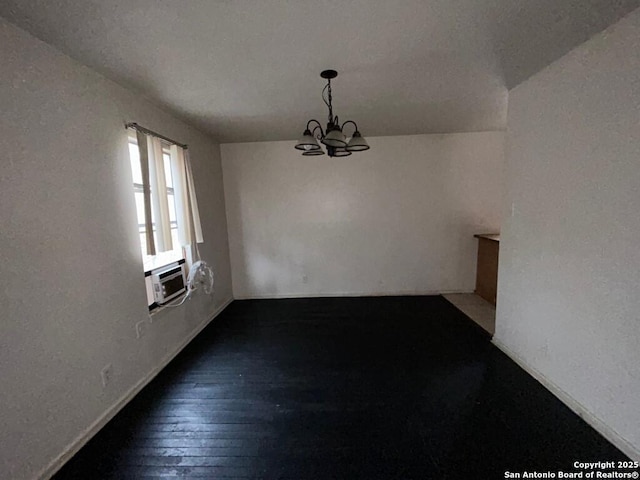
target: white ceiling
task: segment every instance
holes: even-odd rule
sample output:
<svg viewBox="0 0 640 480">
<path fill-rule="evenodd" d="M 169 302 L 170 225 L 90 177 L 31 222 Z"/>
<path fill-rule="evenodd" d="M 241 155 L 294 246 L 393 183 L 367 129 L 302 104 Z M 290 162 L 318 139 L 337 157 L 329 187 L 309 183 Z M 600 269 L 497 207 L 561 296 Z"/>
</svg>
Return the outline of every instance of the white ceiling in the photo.
<svg viewBox="0 0 640 480">
<path fill-rule="evenodd" d="M 333 82 L 334 110 L 342 120 L 356 119 L 364 136 L 475 131 L 505 129 L 508 90 L 640 5 L 640 0 L 342 0 L 59 0 L 0 0 L 0 15 L 107 76 L 139 91 L 224 142 L 296 139 L 310 117 L 325 121 L 327 113 L 320 95 L 324 83 L 318 72 L 331 67 L 341 73 Z"/>
</svg>

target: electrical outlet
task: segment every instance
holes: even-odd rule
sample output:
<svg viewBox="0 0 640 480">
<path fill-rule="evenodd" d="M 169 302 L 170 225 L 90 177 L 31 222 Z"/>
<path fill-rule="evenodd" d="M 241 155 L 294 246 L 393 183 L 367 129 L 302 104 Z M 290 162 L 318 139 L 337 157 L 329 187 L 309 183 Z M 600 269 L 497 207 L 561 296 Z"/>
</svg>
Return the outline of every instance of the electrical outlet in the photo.
<svg viewBox="0 0 640 480">
<path fill-rule="evenodd" d="M 136 324 L 136 337 L 139 339 L 143 337 L 145 333 L 146 329 L 146 321 L 141 321 Z"/>
<path fill-rule="evenodd" d="M 112 366 L 111 364 L 107 364 L 102 370 L 101 372 L 101 376 L 103 387 L 104 389 L 108 386 L 112 379 L 113 371 Z"/>
</svg>

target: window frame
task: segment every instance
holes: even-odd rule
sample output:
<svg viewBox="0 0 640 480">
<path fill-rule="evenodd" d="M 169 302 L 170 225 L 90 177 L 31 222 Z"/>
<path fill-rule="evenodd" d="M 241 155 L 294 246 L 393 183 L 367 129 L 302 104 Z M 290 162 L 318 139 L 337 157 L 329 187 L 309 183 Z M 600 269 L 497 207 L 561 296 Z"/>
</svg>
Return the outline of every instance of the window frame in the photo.
<svg viewBox="0 0 640 480">
<path fill-rule="evenodd" d="M 151 275 L 153 271 L 173 264 L 178 265 L 188 263 L 185 248 L 178 243 L 174 244 L 172 250 L 158 253 L 151 255 L 146 254 L 146 247 L 140 234 L 146 234 L 146 223 L 140 223 L 137 201 L 135 202 L 136 210 L 137 231 L 140 247 L 140 253 L 143 265 L 147 294 L 148 307 L 150 312 L 163 308 L 156 304 L 151 287 Z M 175 201 L 175 193 L 172 163 L 174 160 L 171 154 L 171 143 L 161 140 L 162 144 L 163 162 L 166 154 L 169 158 L 169 173 L 171 180 L 171 186 L 167 185 L 165 195 L 169 204 L 173 201 L 172 206 L 175 213 L 175 220 L 170 220 L 169 224 L 171 232 L 177 231 L 179 222 L 186 220 L 178 218 L 179 214 Z M 130 130 L 128 134 L 127 143 L 129 159 L 129 164 L 132 174 L 132 183 L 134 198 L 137 193 L 144 193 L 144 185 L 134 181 L 133 160 L 130 149 L 132 145 L 139 151 L 138 141 L 134 131 Z M 156 224 L 152 218 L 152 225 L 154 236 L 157 232 Z M 155 216 L 152 205 L 152 217 Z M 167 171 L 165 172 L 165 184 L 166 180 Z"/>
</svg>

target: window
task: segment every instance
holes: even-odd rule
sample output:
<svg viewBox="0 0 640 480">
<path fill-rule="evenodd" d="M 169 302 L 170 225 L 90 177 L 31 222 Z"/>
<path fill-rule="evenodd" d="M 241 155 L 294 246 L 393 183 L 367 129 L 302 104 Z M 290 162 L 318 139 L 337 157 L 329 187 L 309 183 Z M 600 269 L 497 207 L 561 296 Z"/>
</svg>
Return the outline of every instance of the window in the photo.
<svg viewBox="0 0 640 480">
<path fill-rule="evenodd" d="M 198 252 L 197 243 L 203 242 L 195 189 L 188 153 L 185 148 L 164 140 L 136 124 L 131 124 L 136 126 L 136 130 L 129 130 L 128 144 L 137 219 L 137 233 L 139 240 L 147 284 L 147 298 L 151 310 L 156 306 L 152 289 L 151 274 L 161 268 L 178 263 L 191 262 L 192 246 Z"/>
<path fill-rule="evenodd" d="M 144 200 L 144 188 L 140 160 L 140 153 L 136 136 L 129 136 L 129 150 L 131 167 L 133 178 L 133 183 L 138 223 L 138 230 L 142 254 L 145 264 L 151 263 L 147 250 L 146 231 Z M 163 145 L 162 151 L 166 189 L 166 194 L 170 224 L 172 243 L 172 249 L 168 252 L 174 252 L 176 257 L 182 258 L 182 249 L 179 242 L 178 229 L 178 222 L 173 177 L 171 164 L 172 160 L 171 155 L 171 151 L 169 145 Z M 154 202 L 151 203 L 154 243 L 158 245 L 158 232 L 156 226 L 156 214 L 154 210 Z M 152 185 L 151 190 L 151 195 L 154 196 L 154 190 Z M 167 258 L 170 255 L 162 255 Z"/>
</svg>

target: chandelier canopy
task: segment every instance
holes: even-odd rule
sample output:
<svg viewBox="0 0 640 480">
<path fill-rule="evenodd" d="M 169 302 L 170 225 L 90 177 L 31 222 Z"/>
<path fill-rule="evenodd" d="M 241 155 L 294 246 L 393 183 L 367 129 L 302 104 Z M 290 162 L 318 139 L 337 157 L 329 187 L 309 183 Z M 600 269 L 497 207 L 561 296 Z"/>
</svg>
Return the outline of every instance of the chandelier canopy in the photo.
<svg viewBox="0 0 640 480">
<path fill-rule="evenodd" d="M 331 80 L 337 77 L 338 73 L 334 70 L 325 70 L 319 75 L 328 81 L 322 92 L 322 97 L 329 110 L 327 127 L 325 131 L 317 120 L 313 119 L 309 120 L 305 129 L 295 148 L 303 151 L 302 156 L 311 156 L 324 155 L 324 152 L 318 142 L 319 141 L 326 146 L 327 154 L 331 157 L 338 157 L 349 156 L 354 152 L 358 152 L 366 150 L 370 148 L 365 138 L 360 135 L 356 122 L 349 120 L 340 125 L 338 117 L 333 115 L 332 99 Z M 353 124 L 355 129 L 349 142 L 344 133 L 344 127 L 348 124 Z"/>
</svg>

